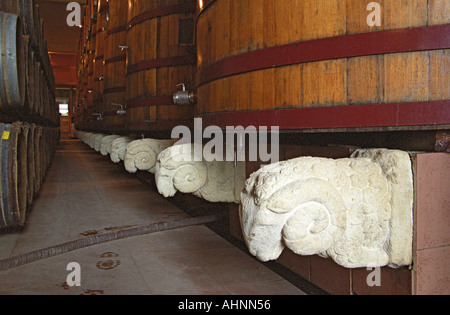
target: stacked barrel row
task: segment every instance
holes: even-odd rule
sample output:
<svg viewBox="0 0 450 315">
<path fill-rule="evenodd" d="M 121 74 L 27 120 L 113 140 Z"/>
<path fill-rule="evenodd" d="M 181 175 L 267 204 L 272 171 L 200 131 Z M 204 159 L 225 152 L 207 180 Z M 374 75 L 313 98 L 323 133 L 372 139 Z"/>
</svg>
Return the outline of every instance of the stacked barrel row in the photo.
<svg viewBox="0 0 450 315">
<path fill-rule="evenodd" d="M 11 124 L 6 124 L 0 123 L 0 134 L 1 138 L 0 153 L 0 229 L 23 227 L 26 221 L 27 212 L 31 209 L 33 202 L 37 195 L 44 180 L 58 141 L 58 132 L 56 128 L 39 126 L 32 124 L 19 122 L 15 122 Z"/>
<path fill-rule="evenodd" d="M 177 85 L 183 83 L 191 90 L 195 88 L 196 56 L 194 36 L 194 22 L 196 2 L 192 0 L 182 0 L 134 1 L 122 0 L 108 1 L 104 0 L 96 1 L 90 0 L 86 5 L 82 39 L 79 50 L 79 58 L 80 64 L 78 74 L 79 105 L 76 121 L 79 130 L 126 132 L 141 131 L 150 123 L 162 123 L 165 128 L 178 122 L 189 120 L 193 117 L 194 110 L 193 106 L 181 107 L 174 104 L 172 95 L 178 90 Z"/>
<path fill-rule="evenodd" d="M 1 0 L 0 5 L 0 134 L 1 139 L 0 158 L 0 230 L 11 228 L 24 227 L 27 211 L 29 211 L 44 179 L 58 140 L 59 111 L 55 101 L 55 81 L 43 32 L 43 23 L 40 17 L 39 9 L 34 0 Z"/>
<path fill-rule="evenodd" d="M 47 45 L 43 32 L 43 23 L 40 17 L 39 8 L 33 0 L 4 0 L 0 2 L 1 36 L 2 57 L 0 63 L 0 99 L 1 103 L 0 110 L 3 122 L 11 122 L 17 119 L 25 120 L 49 126 L 57 126 L 59 122 L 59 112 L 55 100 L 55 80 L 49 57 Z"/>
</svg>

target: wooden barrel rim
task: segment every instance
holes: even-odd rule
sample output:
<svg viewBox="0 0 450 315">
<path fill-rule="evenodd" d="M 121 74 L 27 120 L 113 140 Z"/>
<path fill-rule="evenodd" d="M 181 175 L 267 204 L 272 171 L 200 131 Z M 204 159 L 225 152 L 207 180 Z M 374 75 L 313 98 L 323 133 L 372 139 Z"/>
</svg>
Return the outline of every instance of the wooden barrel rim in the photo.
<svg viewBox="0 0 450 315">
<path fill-rule="evenodd" d="M 197 13 L 197 22 L 199 17 L 202 13 L 203 13 L 215 2 L 217 1 L 215 0 L 203 0 L 203 5 L 201 9 L 200 7 Z"/>
</svg>

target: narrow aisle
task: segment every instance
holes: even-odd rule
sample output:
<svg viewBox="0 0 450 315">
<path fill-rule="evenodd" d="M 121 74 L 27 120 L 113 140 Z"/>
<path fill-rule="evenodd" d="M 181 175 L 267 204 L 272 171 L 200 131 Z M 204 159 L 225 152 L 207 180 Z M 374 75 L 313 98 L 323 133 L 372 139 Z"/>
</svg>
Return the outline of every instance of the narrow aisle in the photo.
<svg viewBox="0 0 450 315">
<path fill-rule="evenodd" d="M 204 226 L 195 226 L 97 245 L 8 270 L 0 273 L 0 294 L 238 294 L 305 294 L 275 273 L 241 251 Z M 24 232 L 0 236 L 0 258 L 17 255 L 89 236 L 158 222 L 185 219 L 189 216 L 126 172 L 121 165 L 116 165 L 79 141 L 73 140 L 61 140 L 45 182 L 28 218 Z M 81 265 L 81 287 L 69 287 L 65 281 L 69 273 L 66 269 L 71 261 Z"/>
</svg>

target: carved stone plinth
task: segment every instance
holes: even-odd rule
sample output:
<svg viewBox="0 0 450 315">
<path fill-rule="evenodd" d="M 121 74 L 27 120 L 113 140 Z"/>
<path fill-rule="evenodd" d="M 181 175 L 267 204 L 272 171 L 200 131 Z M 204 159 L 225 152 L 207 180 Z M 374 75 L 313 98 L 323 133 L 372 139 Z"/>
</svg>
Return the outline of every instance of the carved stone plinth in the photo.
<svg viewBox="0 0 450 315">
<path fill-rule="evenodd" d="M 88 143 L 88 139 L 93 135 L 93 133 L 80 131 L 77 131 L 75 135 L 78 139 L 80 139 L 83 143 L 87 144 Z"/>
<path fill-rule="evenodd" d="M 110 155 L 111 161 L 115 163 L 119 163 L 125 159 L 126 149 L 129 143 L 135 140 L 134 138 L 130 137 L 121 137 L 114 140 L 111 145 L 111 151 Z"/>
<path fill-rule="evenodd" d="M 116 139 L 121 137 L 117 135 L 108 135 L 110 136 L 106 136 L 101 139 L 100 149 L 100 153 L 104 156 L 106 156 L 111 153 L 112 142 Z"/>
<path fill-rule="evenodd" d="M 86 136 L 86 140 L 85 142 L 89 147 L 94 148 L 95 140 L 95 139 L 97 136 L 97 134 L 95 133 L 91 133 Z"/>
<path fill-rule="evenodd" d="M 184 193 L 190 193 L 211 202 L 230 202 L 239 203 L 240 197 L 245 181 L 245 163 L 239 161 L 235 166 L 234 162 L 217 161 L 207 162 L 201 156 L 197 155 L 193 144 L 186 144 L 184 145 L 175 145 L 165 150 L 159 155 L 156 167 L 155 178 L 158 190 L 161 194 L 167 198 L 175 195 L 177 191 Z"/>
<path fill-rule="evenodd" d="M 351 158 L 335 160 L 321 158 L 303 157 L 266 166 L 253 174 L 247 181 L 241 199 L 240 216 L 244 237 L 250 252 L 262 261 L 267 261 L 277 259 L 286 246 L 299 255 L 318 255 L 331 258 L 340 265 L 348 268 L 390 266 L 394 268 L 412 264 L 413 181 L 410 157 L 406 152 L 374 149 L 356 151 Z"/>
<path fill-rule="evenodd" d="M 173 140 L 142 139 L 131 142 L 127 145 L 125 157 L 124 161 L 125 169 L 131 173 L 135 173 L 139 170 L 144 171 L 148 171 L 154 174 L 154 170 L 158 155 L 165 149 L 173 145 L 175 141 Z"/>
<path fill-rule="evenodd" d="M 102 139 L 107 136 L 109 135 L 103 134 L 97 134 L 94 141 L 93 148 L 95 151 L 100 152 Z"/>
</svg>

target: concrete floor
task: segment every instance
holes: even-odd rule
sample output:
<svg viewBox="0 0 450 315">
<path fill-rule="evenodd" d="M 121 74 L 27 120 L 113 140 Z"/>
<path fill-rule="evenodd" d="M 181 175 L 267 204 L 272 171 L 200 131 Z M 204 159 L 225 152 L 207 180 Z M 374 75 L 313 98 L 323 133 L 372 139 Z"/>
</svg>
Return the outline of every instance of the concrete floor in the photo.
<svg viewBox="0 0 450 315">
<path fill-rule="evenodd" d="M 96 294 L 112 295 L 121 294 L 148 295 L 305 295 L 302 291 L 269 269 L 204 226 L 196 226 L 111 242 L 79 250 L 5 271 L 0 273 L 0 294 L 42 294 L 63 295 Z M 187 218 L 188 215 L 132 176 L 124 172 L 122 167 L 111 162 L 79 141 L 63 140 L 60 144 L 44 184 L 30 214 L 24 231 L 0 236 L 0 259 L 59 244 L 91 235 L 141 225 Z M 78 262 L 81 267 L 81 287 L 69 287 L 65 281 L 69 273 L 66 269 L 70 262 Z"/>
</svg>

